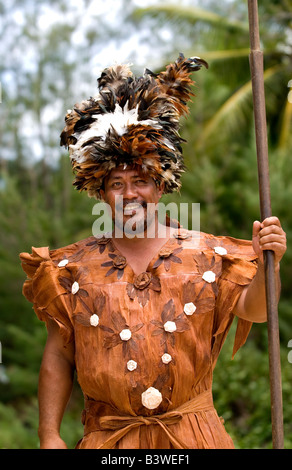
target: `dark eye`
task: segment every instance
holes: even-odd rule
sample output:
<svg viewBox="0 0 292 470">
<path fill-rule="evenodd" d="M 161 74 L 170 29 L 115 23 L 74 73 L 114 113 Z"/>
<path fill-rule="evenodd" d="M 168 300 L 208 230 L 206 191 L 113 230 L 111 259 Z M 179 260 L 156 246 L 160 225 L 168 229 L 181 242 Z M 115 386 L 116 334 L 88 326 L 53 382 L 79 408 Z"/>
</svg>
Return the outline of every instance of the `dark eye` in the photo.
<svg viewBox="0 0 292 470">
<path fill-rule="evenodd" d="M 112 188 L 117 188 L 121 187 L 122 183 L 120 182 L 115 182 L 112 184 Z"/>
</svg>

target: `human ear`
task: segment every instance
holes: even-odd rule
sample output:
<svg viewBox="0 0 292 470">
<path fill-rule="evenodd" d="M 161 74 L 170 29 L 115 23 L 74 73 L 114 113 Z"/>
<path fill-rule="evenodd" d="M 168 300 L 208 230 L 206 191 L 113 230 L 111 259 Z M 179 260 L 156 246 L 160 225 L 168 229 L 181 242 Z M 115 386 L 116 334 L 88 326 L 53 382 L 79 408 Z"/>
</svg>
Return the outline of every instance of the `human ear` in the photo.
<svg viewBox="0 0 292 470">
<path fill-rule="evenodd" d="M 105 191 L 102 189 L 99 190 L 100 199 L 103 201 L 105 201 Z"/>
<path fill-rule="evenodd" d="M 164 182 L 162 182 L 157 186 L 158 190 L 158 194 L 159 198 L 161 198 L 163 194 L 165 185 Z"/>
</svg>

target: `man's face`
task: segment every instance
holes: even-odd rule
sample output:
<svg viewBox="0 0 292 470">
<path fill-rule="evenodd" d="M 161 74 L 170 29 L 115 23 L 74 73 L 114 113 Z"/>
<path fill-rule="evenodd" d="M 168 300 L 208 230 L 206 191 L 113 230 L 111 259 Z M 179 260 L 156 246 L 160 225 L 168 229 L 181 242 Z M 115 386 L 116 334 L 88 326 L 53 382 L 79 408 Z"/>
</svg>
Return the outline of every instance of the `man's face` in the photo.
<svg viewBox="0 0 292 470">
<path fill-rule="evenodd" d="M 152 210 L 154 205 L 158 203 L 163 191 L 163 186 L 157 187 L 153 179 L 146 175 L 141 174 L 137 170 L 129 169 L 124 170 L 118 168 L 111 171 L 110 175 L 106 179 L 104 185 L 104 190 L 99 190 L 104 201 L 110 205 L 114 222 L 117 225 L 126 232 L 128 227 L 137 232 L 144 232 L 151 220 L 149 214 L 154 212 L 148 211 L 148 221 L 147 218 L 147 204 L 152 203 Z"/>
</svg>

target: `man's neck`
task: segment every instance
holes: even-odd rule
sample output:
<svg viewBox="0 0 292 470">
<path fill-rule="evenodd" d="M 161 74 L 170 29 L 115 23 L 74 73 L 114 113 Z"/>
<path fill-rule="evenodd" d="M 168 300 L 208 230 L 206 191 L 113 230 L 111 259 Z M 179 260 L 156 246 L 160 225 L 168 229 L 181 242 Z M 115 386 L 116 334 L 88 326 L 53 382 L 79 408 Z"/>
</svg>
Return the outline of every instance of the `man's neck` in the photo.
<svg viewBox="0 0 292 470">
<path fill-rule="evenodd" d="M 116 237 L 114 230 L 113 233 L 113 239 L 117 247 L 127 249 L 137 249 L 141 248 L 146 249 L 148 248 L 146 247 L 155 245 L 161 241 L 161 244 L 165 243 L 172 235 L 174 229 L 168 226 L 163 225 L 158 222 L 154 227 L 149 227 L 141 234 L 137 234 L 135 237 L 126 235 L 128 234 L 123 233 L 121 237 L 120 236 Z"/>
<path fill-rule="evenodd" d="M 129 265 L 135 274 L 137 275 L 147 270 L 150 263 L 160 250 L 172 236 L 174 228 L 167 226 L 161 226 L 159 231 L 157 226 L 156 237 L 147 237 L 147 230 L 144 237 L 136 237 L 130 238 L 126 236 L 119 238 L 115 238 L 113 235 L 113 241 L 115 246 L 121 255 L 125 256 Z"/>
</svg>

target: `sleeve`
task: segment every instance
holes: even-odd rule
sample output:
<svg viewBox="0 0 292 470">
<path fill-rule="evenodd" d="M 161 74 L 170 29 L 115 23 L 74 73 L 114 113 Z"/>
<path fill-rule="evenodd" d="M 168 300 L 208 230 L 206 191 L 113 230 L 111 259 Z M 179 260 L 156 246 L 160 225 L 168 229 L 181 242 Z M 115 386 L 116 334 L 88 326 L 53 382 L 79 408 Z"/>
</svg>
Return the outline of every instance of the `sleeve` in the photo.
<svg viewBox="0 0 292 470">
<path fill-rule="evenodd" d="M 34 310 L 39 319 L 47 323 L 49 318 L 54 320 L 59 326 L 61 335 L 64 337 L 66 344 L 73 340 L 73 328 L 68 311 L 68 306 L 66 296 L 67 292 L 61 285 L 58 279 L 60 275 L 59 268 L 53 261 L 48 247 L 36 248 L 32 247 L 32 253 L 20 253 L 21 266 L 27 275 L 27 279 L 24 283 L 22 292 L 28 301 L 32 302 Z"/>
<path fill-rule="evenodd" d="M 233 310 L 244 288 L 251 282 L 257 271 L 257 256 L 253 249 L 251 241 L 235 239 L 231 237 L 216 237 L 216 241 L 218 242 L 220 247 L 224 249 L 224 253 L 222 256 L 222 270 L 218 282 L 218 294 L 215 309 L 213 354 L 217 358 L 235 316 Z M 237 327 L 235 335 L 232 358 L 241 346 L 245 343 L 251 328 L 253 322 L 237 318 Z"/>
</svg>

